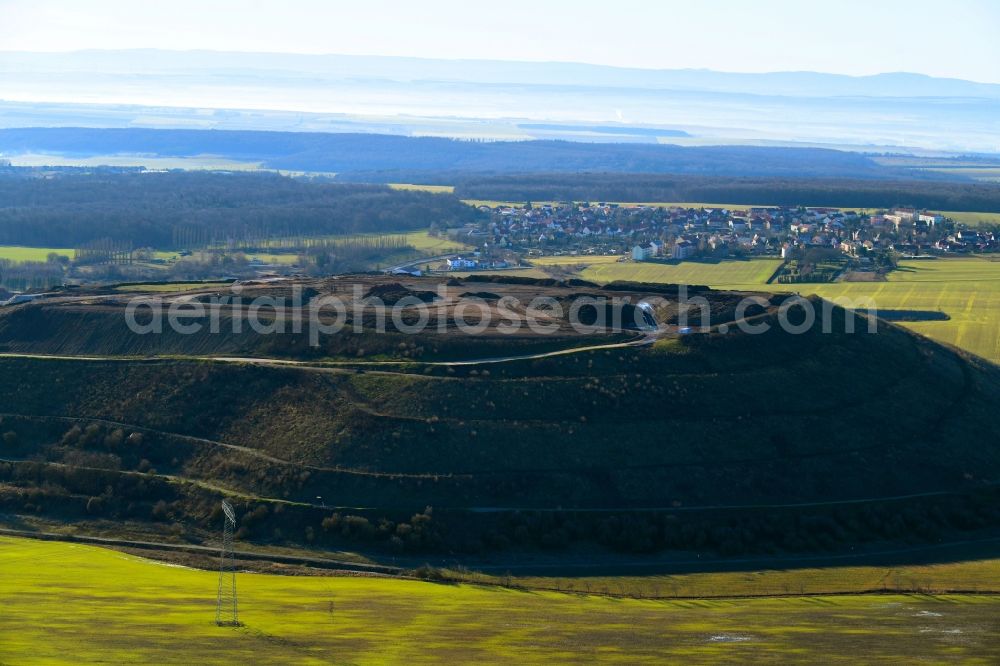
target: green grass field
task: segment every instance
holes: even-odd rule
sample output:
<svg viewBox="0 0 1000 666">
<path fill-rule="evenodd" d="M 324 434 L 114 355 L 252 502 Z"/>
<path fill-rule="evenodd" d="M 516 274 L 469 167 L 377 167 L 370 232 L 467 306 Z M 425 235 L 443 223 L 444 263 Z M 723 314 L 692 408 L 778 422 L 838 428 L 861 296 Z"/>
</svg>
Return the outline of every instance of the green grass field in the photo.
<svg viewBox="0 0 1000 666">
<path fill-rule="evenodd" d="M 995 225 L 1000 224 L 1000 213 L 969 212 L 953 211 L 942 211 L 942 215 L 971 226 L 988 225 Z"/>
<path fill-rule="evenodd" d="M 410 231 L 408 232 L 388 232 L 381 234 L 360 236 L 356 235 L 337 235 L 324 237 L 320 240 L 327 240 L 334 243 L 349 242 L 364 239 L 368 239 L 378 235 L 397 237 L 405 244 L 411 246 L 417 251 L 422 253 L 439 254 L 467 249 L 467 245 L 450 239 L 445 236 L 434 237 L 430 235 L 428 231 Z M 247 253 L 248 256 L 260 258 L 271 263 L 294 263 L 299 254 L 294 253 L 287 253 L 275 252 L 273 253 Z M 276 250 L 283 241 L 275 239 L 273 246 Z"/>
<path fill-rule="evenodd" d="M 873 299 L 877 309 L 943 311 L 951 318 L 943 321 L 901 322 L 904 326 L 938 341 L 954 345 L 996 362 L 1000 362 L 1000 261 L 991 261 L 989 257 L 966 257 L 901 262 L 899 270 L 893 271 L 885 282 L 843 282 L 827 284 L 767 285 L 766 281 L 780 265 L 780 260 L 723 261 L 719 263 L 683 262 L 676 264 L 661 264 L 646 262 L 618 262 L 616 257 L 561 256 L 532 259 L 540 271 L 546 266 L 579 267 L 578 277 L 600 283 L 618 280 L 704 284 L 720 289 L 788 291 L 793 289 L 804 294 L 815 293 L 826 298 Z"/>
<path fill-rule="evenodd" d="M 437 253 L 443 253 L 463 250 L 469 248 L 465 244 L 455 241 L 443 236 L 439 237 L 431 237 L 427 231 L 417 231 L 413 232 L 408 232 L 404 234 L 407 244 L 413 246 L 416 250 Z"/>
<path fill-rule="evenodd" d="M 359 663 L 719 663 L 856 663 L 860 654 L 870 663 L 958 660 L 968 663 L 995 663 L 1000 654 L 996 631 L 1000 597 L 981 595 L 918 596 L 886 595 L 726 600 L 651 601 L 359 577 L 283 577 L 245 573 L 237 577 L 242 628 L 219 628 L 214 625 L 215 574 L 155 562 L 90 546 L 0 537 L 0 638 L 0 664 L 42 664 L 155 663 L 166 664 L 269 663 L 294 664 Z"/>
<path fill-rule="evenodd" d="M 904 326 L 936 340 L 954 345 L 996 362 L 1000 362 L 1000 261 L 972 257 L 964 258 L 901 262 L 899 270 L 890 273 L 887 282 L 797 285 L 802 292 L 815 293 L 829 299 L 844 298 L 872 298 L 879 309 L 896 309 L 942 311 L 949 315 L 949 321 L 903 322 Z"/>
<path fill-rule="evenodd" d="M 73 249 L 63 248 L 50 248 L 34 247 L 12 246 L 0 246 L 0 260 L 4 259 L 13 261 L 18 263 L 23 262 L 45 262 L 50 253 L 55 253 L 72 259 L 76 253 Z"/>
<path fill-rule="evenodd" d="M 412 247 L 414 251 L 393 251 L 387 250 L 384 257 L 379 263 L 383 265 L 418 257 L 423 254 L 442 254 L 466 249 L 468 246 L 444 237 L 433 237 L 426 231 L 415 231 L 411 232 L 389 233 L 383 235 L 397 237 L 404 243 Z M 271 252 L 244 252 L 249 260 L 258 260 L 266 264 L 291 266 L 299 263 L 300 254 L 296 252 L 285 252 L 277 251 L 285 241 L 279 240 L 273 240 L 275 251 Z M 330 236 L 325 238 L 335 243 L 352 241 L 361 238 L 357 236 Z M 164 258 L 175 260 L 179 257 L 174 254 L 157 252 L 157 259 L 162 255 L 168 255 Z"/>
<path fill-rule="evenodd" d="M 581 278 L 604 284 L 618 280 L 645 282 L 659 282 L 706 285 L 722 289 L 754 289 L 764 285 L 782 263 L 779 259 L 760 259 L 744 261 L 699 262 L 687 261 L 676 263 L 634 262 L 619 262 L 616 256 L 559 256 L 532 259 L 532 263 L 539 267 L 552 266 L 584 266 L 579 273 Z"/>
<path fill-rule="evenodd" d="M 403 183 L 393 183 L 389 185 L 389 187 L 396 190 L 423 191 L 434 193 L 454 193 L 454 186 L 446 185 L 427 185 Z"/>
</svg>

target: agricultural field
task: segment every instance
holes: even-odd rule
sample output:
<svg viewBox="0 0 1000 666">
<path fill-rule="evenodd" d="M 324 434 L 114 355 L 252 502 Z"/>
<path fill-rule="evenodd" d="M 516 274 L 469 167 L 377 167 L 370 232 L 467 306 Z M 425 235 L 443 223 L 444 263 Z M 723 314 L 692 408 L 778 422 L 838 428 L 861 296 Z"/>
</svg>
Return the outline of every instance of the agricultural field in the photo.
<svg viewBox="0 0 1000 666">
<path fill-rule="evenodd" d="M 0 663 L 32 664 L 141 662 L 166 664 L 265 663 L 299 664 L 354 663 L 577 663 L 750 662 L 855 663 L 862 653 L 869 662 L 910 663 L 921 660 L 994 664 L 1000 655 L 996 631 L 1000 597 L 985 595 L 871 595 L 668 601 L 604 597 L 365 577 L 285 577 L 257 574 L 238 575 L 241 627 L 221 628 L 214 626 L 215 573 L 164 564 L 90 546 L 0 537 L 0 597 L 5 601 L 0 621 Z"/>
<path fill-rule="evenodd" d="M 942 214 L 957 221 L 971 226 L 992 225 L 1000 225 L 1000 213 L 973 212 L 951 211 L 942 211 Z"/>
<path fill-rule="evenodd" d="M 454 186 L 446 185 L 430 185 L 399 183 L 392 183 L 388 186 L 393 189 L 400 190 L 423 191 L 433 193 L 454 193 Z"/>
<path fill-rule="evenodd" d="M 416 231 L 403 234 L 407 244 L 412 246 L 418 251 L 438 253 L 444 253 L 463 250 L 469 248 L 465 244 L 452 240 L 446 237 L 434 237 L 425 231 Z"/>
<path fill-rule="evenodd" d="M 689 261 L 663 263 L 647 262 L 619 262 L 616 256 L 558 256 L 532 259 L 532 263 L 539 267 L 554 266 L 572 267 L 580 265 L 579 278 L 603 284 L 619 280 L 643 282 L 657 282 L 706 285 L 721 289 L 756 289 L 765 284 L 783 262 L 778 259 L 757 259 L 753 260 L 709 262 Z"/>
<path fill-rule="evenodd" d="M 417 251 L 432 253 L 444 253 L 466 249 L 467 245 L 450 239 L 445 236 L 433 237 L 428 231 L 411 231 L 407 232 L 388 232 L 376 234 L 350 235 L 335 235 L 316 238 L 311 240 L 329 241 L 335 244 L 343 242 L 347 243 L 374 239 L 378 237 L 385 237 L 398 238 L 403 244 L 411 246 Z M 270 243 L 272 248 L 279 248 L 288 244 L 288 239 L 273 239 Z M 267 256 L 298 256 L 290 253 L 275 253 Z M 267 247 L 270 242 L 264 240 L 263 246 Z M 258 254 L 254 256 L 262 256 Z"/>
<path fill-rule="evenodd" d="M 465 250 L 469 247 L 463 243 L 452 240 L 445 236 L 436 237 L 431 235 L 426 231 L 397 232 L 388 232 L 383 234 L 359 236 L 331 236 L 324 239 L 336 242 L 350 242 L 380 236 L 398 238 L 404 245 L 412 247 L 413 251 L 405 250 L 386 250 L 385 254 L 381 259 L 378 267 L 414 259 L 418 259 L 422 256 L 443 254 Z M 248 252 L 247 256 L 251 259 L 258 259 L 266 264 L 291 265 L 298 263 L 300 254 L 287 252 L 253 253 Z"/>
<path fill-rule="evenodd" d="M 296 253 L 250 253 L 246 256 L 251 260 L 259 260 L 265 264 L 269 264 L 289 266 L 297 264 L 300 256 Z"/>
<path fill-rule="evenodd" d="M 935 340 L 951 344 L 996 362 L 1000 362 L 1000 261 L 992 261 L 988 258 L 963 258 L 900 262 L 899 269 L 890 273 L 886 282 L 863 282 L 824 284 L 796 285 L 799 289 L 831 299 L 845 297 L 853 299 L 871 298 L 879 309 L 923 310 L 945 312 L 951 319 L 944 321 L 901 322 L 904 326 Z"/>
<path fill-rule="evenodd" d="M 826 298 L 873 299 L 876 307 L 885 310 L 910 310 L 944 312 L 950 319 L 937 321 L 899 322 L 904 326 L 938 341 L 951 344 L 996 362 L 1000 362 L 1000 261 L 991 261 L 989 257 L 964 257 L 905 261 L 882 282 L 842 282 L 826 284 L 766 285 L 767 290 L 780 292 L 794 290 L 803 294 L 814 293 Z M 618 262 L 617 257 L 559 256 L 532 259 L 538 270 L 547 267 L 579 268 L 577 275 L 583 279 L 604 283 L 619 280 L 703 284 L 720 289 L 746 290 L 761 289 L 780 264 L 780 260 L 723 261 L 718 263 L 686 262 L 663 264 L 647 262 Z"/>
<path fill-rule="evenodd" d="M 9 260 L 17 263 L 26 262 L 45 262 L 51 252 L 72 259 L 75 254 L 75 250 L 68 248 L 54 248 L 11 246 L 0 246 L 0 260 Z"/>
</svg>

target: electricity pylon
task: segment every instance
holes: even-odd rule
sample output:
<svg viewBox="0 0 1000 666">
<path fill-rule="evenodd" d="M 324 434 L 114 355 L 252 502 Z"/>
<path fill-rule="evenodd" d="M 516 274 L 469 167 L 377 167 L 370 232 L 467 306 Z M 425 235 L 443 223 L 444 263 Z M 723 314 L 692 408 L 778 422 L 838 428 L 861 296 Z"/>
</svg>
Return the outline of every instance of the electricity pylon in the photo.
<svg viewBox="0 0 1000 666">
<path fill-rule="evenodd" d="M 233 535 L 236 524 L 234 509 L 228 501 L 223 500 L 222 505 L 224 516 L 223 540 L 221 553 L 217 603 L 216 622 L 217 626 L 239 626 L 236 586 L 236 568 L 235 555 L 233 549 Z"/>
</svg>

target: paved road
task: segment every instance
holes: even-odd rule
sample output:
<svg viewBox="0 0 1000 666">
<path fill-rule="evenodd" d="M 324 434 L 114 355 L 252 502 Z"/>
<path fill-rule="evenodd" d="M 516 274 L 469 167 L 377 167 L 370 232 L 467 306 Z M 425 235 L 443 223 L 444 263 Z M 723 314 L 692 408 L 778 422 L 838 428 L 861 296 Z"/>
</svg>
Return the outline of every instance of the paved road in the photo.
<svg viewBox="0 0 1000 666">
<path fill-rule="evenodd" d="M 453 252 L 446 254 L 438 255 L 429 257 L 425 257 L 383 269 L 383 272 L 390 272 L 398 270 L 404 270 L 416 265 L 437 261 L 441 261 L 460 256 L 460 253 Z"/>
</svg>

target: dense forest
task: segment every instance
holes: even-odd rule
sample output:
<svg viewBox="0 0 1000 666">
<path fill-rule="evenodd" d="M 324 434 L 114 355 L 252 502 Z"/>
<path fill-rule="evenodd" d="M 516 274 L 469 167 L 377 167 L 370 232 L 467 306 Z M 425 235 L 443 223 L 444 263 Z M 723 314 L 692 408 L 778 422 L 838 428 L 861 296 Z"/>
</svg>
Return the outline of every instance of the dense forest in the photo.
<svg viewBox="0 0 1000 666">
<path fill-rule="evenodd" d="M 22 152 L 46 152 L 75 155 L 139 154 L 161 156 L 191 156 L 210 155 L 258 163 L 274 169 L 337 173 L 339 178 L 369 182 L 427 182 L 430 175 L 447 177 L 446 184 L 469 174 L 519 173 L 526 171 L 570 173 L 575 172 L 656 173 L 744 176 L 885 178 L 903 177 L 906 172 L 880 165 L 862 154 L 828 149 L 738 146 L 685 147 L 674 145 L 616 143 L 586 143 L 562 141 L 464 141 L 445 138 L 343 133 L 69 128 L 21 128 L 0 130 L 0 152 L 15 155 Z"/>
<path fill-rule="evenodd" d="M 553 173 L 468 178 L 458 182 L 454 193 L 462 198 L 514 201 L 708 202 L 766 205 L 850 207 L 874 209 L 900 205 L 931 209 L 985 212 L 1000 212 L 1000 184 L 916 181 L 908 180 L 879 181 L 852 179 L 724 178 L 715 177 L 602 174 L 577 174 L 570 176 Z"/>
<path fill-rule="evenodd" d="M 0 176 L 0 244 L 58 247 L 74 247 L 108 238 L 137 247 L 183 249 L 209 243 L 258 238 L 426 229 L 433 223 L 443 227 L 473 222 L 480 213 L 452 196 L 410 191 L 396 191 L 384 186 L 341 184 L 279 176 L 271 173 L 232 173 L 186 172 L 151 173 L 131 172 L 64 173 L 53 177 L 25 177 L 25 171 L 11 170 Z"/>
</svg>

